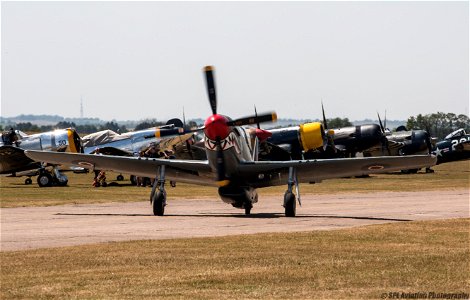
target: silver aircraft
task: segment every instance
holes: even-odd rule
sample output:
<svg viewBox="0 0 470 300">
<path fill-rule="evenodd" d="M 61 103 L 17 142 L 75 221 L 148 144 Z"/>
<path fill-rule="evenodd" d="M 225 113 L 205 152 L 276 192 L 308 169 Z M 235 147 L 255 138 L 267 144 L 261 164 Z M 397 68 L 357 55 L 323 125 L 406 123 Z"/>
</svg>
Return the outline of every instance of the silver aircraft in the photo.
<svg viewBox="0 0 470 300">
<path fill-rule="evenodd" d="M 188 183 L 218 187 L 218 194 L 223 201 L 237 208 L 244 209 L 246 214 L 250 214 L 254 203 L 258 201 L 257 188 L 283 185 L 287 186 L 282 202 L 287 217 L 296 216 L 296 197 L 300 204 L 299 183 L 320 182 L 325 179 L 364 175 L 404 169 L 430 166 L 436 164 L 436 158 L 428 155 L 396 157 L 351 158 L 269 161 L 258 161 L 260 139 L 265 139 L 270 133 L 262 129 L 246 128 L 241 126 L 276 120 L 276 113 L 270 113 L 233 120 L 225 115 L 218 114 L 213 68 L 209 66 L 204 69 L 208 94 L 212 113 L 205 121 L 204 126 L 198 129 L 204 132 L 204 146 L 207 160 L 194 160 L 124 157 L 101 155 L 73 154 L 33 151 L 26 151 L 27 155 L 34 160 L 72 164 L 92 169 L 94 168 L 134 174 L 146 177 L 159 177 L 154 186 L 157 190 L 152 196 L 152 207 L 154 215 L 164 216 L 167 196 L 165 185 L 166 180 L 175 180 Z"/>
<path fill-rule="evenodd" d="M 85 154 L 92 154 L 96 153 L 123 156 L 138 156 L 140 152 L 145 150 L 151 144 L 155 144 L 160 150 L 164 150 L 170 148 L 176 144 L 183 143 L 193 136 L 193 132 L 185 133 L 183 127 L 176 127 L 172 124 L 166 125 L 167 126 L 149 128 L 147 129 L 119 134 L 110 130 L 105 130 L 82 137 L 82 143 Z"/>
<path fill-rule="evenodd" d="M 0 144 L 0 174 L 10 174 L 14 176 L 27 176 L 25 184 L 32 184 L 32 176 L 38 175 L 37 182 L 40 187 L 46 187 L 55 184 L 64 186 L 67 185 L 68 180 L 67 176 L 60 172 L 57 165 L 47 165 L 32 160 L 24 154 L 24 150 L 34 150 L 78 153 L 82 151 L 80 137 L 73 128 L 59 129 L 53 131 L 29 135 L 21 131 L 11 129 L 2 133 Z"/>
<path fill-rule="evenodd" d="M 183 124 L 179 119 L 171 119 L 166 125 L 159 127 L 155 127 L 136 131 L 119 134 L 111 130 L 104 130 L 82 137 L 83 152 L 87 154 L 101 154 L 119 156 L 141 156 L 151 145 L 158 149 L 157 153 L 162 153 L 168 150 L 172 150 L 174 146 L 186 143 L 195 134 L 191 132 L 185 134 Z M 119 174 L 116 179 L 121 182 L 124 178 L 122 174 Z M 130 179 L 135 185 L 135 176 L 131 175 Z M 168 123 L 173 121 L 176 124 Z"/>
</svg>

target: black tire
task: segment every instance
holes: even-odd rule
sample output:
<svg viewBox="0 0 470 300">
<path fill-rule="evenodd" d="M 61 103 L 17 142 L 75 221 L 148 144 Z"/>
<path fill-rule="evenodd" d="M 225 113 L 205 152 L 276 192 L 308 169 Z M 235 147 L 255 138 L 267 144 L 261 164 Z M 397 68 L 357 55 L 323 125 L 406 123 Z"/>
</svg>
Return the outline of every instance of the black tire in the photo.
<svg viewBox="0 0 470 300">
<path fill-rule="evenodd" d="M 26 180 L 25 178 L 25 185 L 29 185 L 32 184 L 32 179 L 31 178 L 27 178 Z"/>
<path fill-rule="evenodd" d="M 107 187 L 108 183 L 107 185 L 107 182 L 103 181 L 105 182 L 102 182 L 101 186 L 103 187 Z"/>
<path fill-rule="evenodd" d="M 159 187 L 158 180 L 155 179 L 154 184 L 153 183 L 150 195 L 150 204 L 152 204 L 154 196 L 155 196 L 156 192 Z"/>
<path fill-rule="evenodd" d="M 284 198 L 285 216 L 288 217 L 295 217 L 296 213 L 296 198 L 294 194 L 292 193 L 286 192 Z"/>
<path fill-rule="evenodd" d="M 123 181 L 124 180 L 124 176 L 121 174 L 117 176 L 117 181 Z"/>
<path fill-rule="evenodd" d="M 245 215 L 250 215 L 251 213 L 252 206 L 251 205 L 249 206 L 245 206 Z"/>
<path fill-rule="evenodd" d="M 163 216 L 164 214 L 165 203 L 166 197 L 165 192 L 157 191 L 154 195 L 152 203 L 153 213 L 156 216 Z"/>
<path fill-rule="evenodd" d="M 401 173 L 406 174 L 414 174 L 418 173 L 419 169 L 409 169 L 407 170 L 401 170 Z"/>
<path fill-rule="evenodd" d="M 132 175 L 130 177 L 131 184 L 135 186 L 137 185 L 137 183 L 136 176 Z"/>
<path fill-rule="evenodd" d="M 48 173 L 41 173 L 37 178 L 37 182 L 40 188 L 41 187 L 48 187 L 52 186 L 52 176 Z"/>
</svg>

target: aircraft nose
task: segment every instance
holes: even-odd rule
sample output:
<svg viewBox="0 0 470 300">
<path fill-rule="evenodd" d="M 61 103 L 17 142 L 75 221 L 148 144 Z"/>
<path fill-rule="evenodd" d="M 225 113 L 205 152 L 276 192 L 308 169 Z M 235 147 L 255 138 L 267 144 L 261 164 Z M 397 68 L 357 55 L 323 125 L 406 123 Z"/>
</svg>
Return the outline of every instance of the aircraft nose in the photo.
<svg viewBox="0 0 470 300">
<path fill-rule="evenodd" d="M 206 120 L 204 124 L 204 132 L 207 137 L 211 140 L 217 140 L 217 138 L 222 139 L 226 138 L 229 134 L 229 127 L 227 124 L 227 120 L 224 116 L 216 114 L 215 114 L 206 119 Z"/>
</svg>

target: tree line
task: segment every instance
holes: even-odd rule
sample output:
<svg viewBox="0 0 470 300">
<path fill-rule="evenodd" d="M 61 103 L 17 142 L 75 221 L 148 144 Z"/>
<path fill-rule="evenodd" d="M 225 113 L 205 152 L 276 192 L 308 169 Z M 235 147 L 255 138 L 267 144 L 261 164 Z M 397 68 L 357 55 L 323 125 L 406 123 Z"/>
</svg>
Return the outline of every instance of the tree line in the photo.
<svg viewBox="0 0 470 300">
<path fill-rule="evenodd" d="M 442 139 L 447 135 L 452 132 L 460 128 L 464 128 L 466 132 L 470 132 L 470 120 L 468 116 L 464 114 L 459 114 L 438 112 L 436 113 L 423 115 L 419 114 L 416 116 L 412 116 L 408 118 L 406 125 L 407 129 L 420 129 L 425 130 L 430 133 L 431 137 L 436 137 Z"/>
<path fill-rule="evenodd" d="M 427 131 L 434 137 L 441 139 L 451 132 L 460 128 L 464 128 L 468 132 L 470 132 L 470 120 L 468 116 L 464 114 L 459 114 L 438 112 L 432 114 L 412 116 L 408 118 L 406 125 L 407 129 L 422 129 Z M 45 125 L 39 126 L 30 122 L 18 123 L 10 127 L 26 132 L 32 133 L 50 131 L 56 129 L 71 128 L 75 128 L 79 134 L 88 134 L 108 129 L 120 133 L 128 132 L 129 130 L 125 125 L 121 125 L 113 121 L 102 124 L 91 124 L 77 125 L 73 122 L 61 121 L 54 125 Z M 327 120 L 329 128 L 337 128 L 351 126 L 353 125 L 348 118 L 333 118 Z M 150 120 L 146 119 L 137 124 L 133 130 L 138 130 L 165 125 L 165 123 L 154 119 Z M 196 127 L 197 125 L 194 121 L 190 121 L 187 125 L 189 127 Z M 8 130 L 10 126 L 0 126 L 0 131 Z"/>
</svg>

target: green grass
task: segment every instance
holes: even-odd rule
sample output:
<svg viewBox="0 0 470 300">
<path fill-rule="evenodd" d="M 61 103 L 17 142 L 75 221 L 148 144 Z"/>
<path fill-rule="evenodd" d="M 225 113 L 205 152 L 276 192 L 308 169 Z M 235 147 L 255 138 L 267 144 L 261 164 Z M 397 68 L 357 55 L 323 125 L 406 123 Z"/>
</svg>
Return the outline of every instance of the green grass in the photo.
<svg viewBox="0 0 470 300">
<path fill-rule="evenodd" d="M 295 233 L 263 234 L 208 238 L 125 242 L 12 252 L 1 252 L 1 299 L 90 298 L 94 299 L 171 298 L 219 299 L 262 298 L 291 298 L 295 299 L 314 298 L 340 299 L 345 298 L 379 298 L 385 292 L 440 292 L 445 293 L 470 292 L 470 256 L 469 243 L 470 219 L 453 219 L 451 220 L 411 222 L 367 226 L 344 230 Z"/>
<path fill-rule="evenodd" d="M 2 190 L 0 207 L 45 206 L 67 204 L 101 203 L 113 201 L 120 202 L 141 201 L 149 199 L 150 188 L 146 188 L 131 186 L 129 181 L 120 182 L 120 187 L 95 188 L 91 186 L 93 179 L 93 174 L 73 174 L 69 174 L 69 186 L 65 187 L 39 188 L 35 181 L 30 185 L 24 185 L 24 178 L 0 177 L 0 185 Z M 470 161 L 461 161 L 440 165 L 433 168 L 437 171 L 432 174 L 419 173 L 407 175 L 398 173 L 375 175 L 368 178 L 351 178 L 327 180 L 319 184 L 301 184 L 301 193 L 313 194 L 338 193 L 386 191 L 415 191 L 469 188 Z M 187 198 L 202 197 L 217 197 L 217 188 L 191 185 L 178 183 L 176 188 L 168 187 L 167 191 L 169 199 Z M 261 196 L 272 194 L 283 194 L 287 186 L 279 186 L 257 190 Z M 107 176 L 108 180 L 115 179 L 117 174 L 109 172 Z"/>
</svg>

